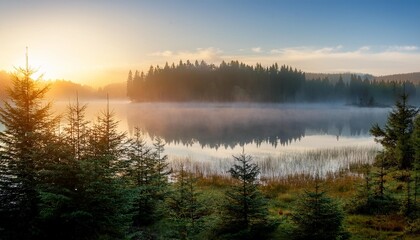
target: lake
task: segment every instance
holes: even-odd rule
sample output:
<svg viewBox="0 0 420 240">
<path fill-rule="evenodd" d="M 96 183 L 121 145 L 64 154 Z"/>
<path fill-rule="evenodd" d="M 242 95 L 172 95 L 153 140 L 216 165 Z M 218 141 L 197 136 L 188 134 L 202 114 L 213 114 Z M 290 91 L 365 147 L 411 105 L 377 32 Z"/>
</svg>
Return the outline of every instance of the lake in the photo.
<svg viewBox="0 0 420 240">
<path fill-rule="evenodd" d="M 372 162 L 375 154 L 380 148 L 369 134 L 369 130 L 374 123 L 385 124 L 390 108 L 363 108 L 333 104 L 268 104 L 246 103 L 130 103 L 126 101 L 111 101 L 110 106 L 120 124 L 120 130 L 132 134 L 135 127 L 140 128 L 144 134 L 145 139 L 150 143 L 154 137 L 161 137 L 167 143 L 165 151 L 173 165 L 182 162 L 191 168 L 198 169 L 205 174 L 225 174 L 232 163 L 232 155 L 237 155 L 244 152 L 253 156 L 262 169 L 263 175 L 275 177 L 280 177 L 292 174 L 336 173 L 343 169 L 349 168 L 353 163 Z M 88 102 L 87 118 L 91 120 L 107 107 L 105 101 Z M 55 112 L 62 112 L 67 103 L 59 102 L 55 104 Z"/>
</svg>

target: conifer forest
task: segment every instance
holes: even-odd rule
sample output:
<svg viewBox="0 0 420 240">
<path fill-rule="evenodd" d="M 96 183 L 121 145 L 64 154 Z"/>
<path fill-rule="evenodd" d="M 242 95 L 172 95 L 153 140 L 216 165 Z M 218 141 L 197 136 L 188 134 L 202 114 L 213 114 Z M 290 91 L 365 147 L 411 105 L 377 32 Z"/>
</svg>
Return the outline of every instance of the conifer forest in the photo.
<svg viewBox="0 0 420 240">
<path fill-rule="evenodd" d="M 0 0 L 0 240 L 366 240 L 420 240 L 420 0 L 280 0 L 276 1 L 236 0 L 123 0 L 56 1 L 52 0 Z"/>
</svg>

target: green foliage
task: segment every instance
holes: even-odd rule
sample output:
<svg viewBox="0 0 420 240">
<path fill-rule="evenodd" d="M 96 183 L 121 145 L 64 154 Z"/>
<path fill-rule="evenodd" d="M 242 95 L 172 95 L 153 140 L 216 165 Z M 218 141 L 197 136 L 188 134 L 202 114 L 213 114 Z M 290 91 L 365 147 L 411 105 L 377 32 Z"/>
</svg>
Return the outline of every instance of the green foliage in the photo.
<svg viewBox="0 0 420 240">
<path fill-rule="evenodd" d="M 296 226 L 294 233 L 294 239 L 301 239 L 326 240 L 331 239 L 348 239 L 349 237 L 348 233 L 344 231 L 343 222 L 345 216 L 343 211 L 337 202 L 326 196 L 324 191 L 320 191 L 319 181 L 317 179 L 314 192 L 306 191 L 297 202 L 294 211 L 292 215 L 292 219 Z"/>
<path fill-rule="evenodd" d="M 404 93 L 400 97 L 396 102 L 395 106 L 389 115 L 388 120 L 384 128 L 379 127 L 378 124 L 374 125 L 369 132 L 375 137 L 375 141 L 381 144 L 384 148 L 384 152 L 386 155 L 388 167 L 397 167 L 400 169 L 409 169 L 412 165 L 414 156 L 414 152 L 410 140 L 411 135 L 413 131 L 413 118 L 418 114 L 418 109 L 408 105 L 408 95 Z"/>
<path fill-rule="evenodd" d="M 30 238 L 37 235 L 37 227 L 36 220 L 39 215 L 39 211 L 38 206 L 40 197 L 36 189 L 40 186 L 39 172 L 43 167 L 43 160 L 48 157 L 42 149 L 50 144 L 50 140 L 54 134 L 57 119 L 52 117 L 50 113 L 50 103 L 43 103 L 43 98 L 49 87 L 39 87 L 37 80 L 31 79 L 35 72 L 27 66 L 26 68 L 18 68 L 17 71 L 13 76 L 13 86 L 8 90 L 9 98 L 0 110 L 0 122 L 6 127 L 5 131 L 0 133 L 0 150 L 2 157 L 0 164 L 0 230 L 0 234 L 8 238 Z"/>
<path fill-rule="evenodd" d="M 212 64 L 208 64 L 203 61 L 192 63 L 188 61 L 184 64 L 181 60 L 178 65 L 173 64 L 170 67 L 167 63 L 164 68 L 155 67 L 151 66 L 147 74 L 140 74 L 136 71 L 131 81 L 128 81 L 128 89 L 132 89 L 129 93 L 129 97 L 135 101 L 233 101 L 286 101 L 284 100 L 294 101 L 304 80 L 304 73 L 288 66 L 282 66 L 280 67 L 276 64 L 266 68 L 259 64 L 254 67 L 235 61 L 228 63 L 222 62 L 218 67 Z M 128 78 L 130 80 L 130 72 Z"/>
<path fill-rule="evenodd" d="M 384 158 L 385 156 L 382 151 L 376 156 L 376 160 L 375 167 L 373 167 L 368 164 L 364 166 L 365 171 L 364 173 L 364 180 L 363 185 L 359 187 L 358 191 L 354 199 L 352 199 L 350 208 L 350 212 L 356 213 L 369 214 L 389 214 L 397 211 L 399 206 L 398 201 L 392 196 L 391 192 L 387 189 L 386 184 L 386 178 L 387 172 L 385 168 L 385 162 Z"/>
<path fill-rule="evenodd" d="M 414 121 L 414 128 L 411 140 L 412 142 L 415 153 L 413 167 L 413 179 L 414 177 L 413 184 L 413 203 L 418 215 L 420 215 L 419 210 L 420 212 L 420 197 L 418 196 L 420 192 L 420 139 L 420 115 L 417 115 L 417 116 Z"/>
<path fill-rule="evenodd" d="M 163 155 L 164 149 L 164 142 L 159 138 L 154 141 L 154 149 L 148 148 L 142 138 L 140 129 L 136 128 L 134 134 L 127 149 L 128 155 L 125 173 L 130 186 L 133 190 L 134 197 L 133 202 L 133 224 L 136 229 L 152 224 L 161 218 L 161 211 L 162 205 L 167 194 L 167 176 L 169 173 L 167 169 L 167 156 Z"/>
<path fill-rule="evenodd" d="M 126 234 L 131 221 L 129 213 L 131 202 L 131 194 L 125 187 L 124 180 L 117 175 L 123 170 L 118 160 L 123 157 L 123 152 L 125 141 L 125 135 L 120 133 L 116 130 L 117 124 L 108 109 L 98 118 L 98 122 L 90 128 L 84 117 L 86 106 L 80 106 L 78 102 L 74 105 L 70 105 L 67 113 L 68 125 L 64 127 L 63 134 L 55 139 L 54 143 L 44 148 L 48 152 L 49 160 L 45 161 L 45 165 L 41 175 L 43 183 L 38 190 L 40 194 L 40 216 L 42 235 L 42 239 L 101 239 L 105 238 L 118 239 L 123 238 Z"/>
<path fill-rule="evenodd" d="M 181 163 L 180 169 L 175 174 L 173 188 L 166 200 L 167 211 L 170 224 L 174 230 L 172 237 L 179 239 L 199 239 L 197 235 L 201 232 L 204 232 L 204 218 L 208 213 L 208 211 L 199 197 L 199 193 L 196 188 L 196 179 L 192 173 L 186 171 Z"/>
<path fill-rule="evenodd" d="M 377 124 L 372 127 L 370 131 L 375 138 L 375 140 L 384 147 L 384 151 L 378 159 L 381 161 L 381 171 L 383 174 L 384 169 L 395 168 L 401 171 L 402 175 L 399 178 L 405 182 L 405 190 L 406 192 L 402 206 L 406 216 L 411 215 L 416 204 L 417 200 L 413 200 L 412 198 L 417 195 L 416 170 L 414 170 L 414 195 L 412 189 L 412 172 L 416 167 L 416 148 L 417 144 L 415 139 L 414 126 L 413 121 L 420 110 L 408 104 L 408 95 L 404 92 L 396 102 L 395 106 L 389 115 L 388 120 L 384 128 L 379 127 Z M 383 181 L 379 181 L 380 193 L 382 194 L 378 197 L 383 197 Z"/>
<path fill-rule="evenodd" d="M 0 121 L 7 129 L 0 133 L 0 239 L 153 239 L 158 237 L 184 239 L 266 239 L 279 224 L 269 218 L 267 201 L 259 191 L 258 178 L 260 171 L 249 155 L 234 156 L 236 162 L 229 171 L 232 179 L 213 178 L 213 183 L 218 182 L 219 186 L 200 186 L 201 191 L 197 191 L 196 178 L 182 167 L 175 175 L 176 181 L 168 185 L 168 165 L 162 138 L 155 138 L 152 147 L 148 147 L 137 128 L 132 139 L 127 140 L 125 133 L 118 132 L 118 124 L 108 107 L 93 124 L 85 119 L 86 105 L 70 104 L 66 115 L 67 125 L 57 132 L 57 119 L 50 115 L 50 104 L 42 101 L 47 88 L 39 88 L 36 81 L 31 78 L 34 72 L 28 68 L 17 70 L 12 87 L 9 91 L 10 98 L 0 110 Z M 367 173 L 365 186 L 362 191 L 364 212 L 373 213 L 388 213 L 398 205 L 388 193 L 386 178 L 390 166 L 396 166 L 402 169 L 400 178 L 405 184 L 406 194 L 398 197 L 406 199 L 405 210 L 411 213 L 407 231 L 416 232 L 418 199 L 420 142 L 420 121 L 418 116 L 413 125 L 411 121 L 417 111 L 407 105 L 404 95 L 392 113 L 385 129 L 374 127 L 372 131 L 385 148 L 384 153 L 378 155 L 373 173 Z M 187 75 L 193 71 L 198 77 L 200 71 L 229 76 L 231 89 L 219 92 L 224 84 L 213 82 L 208 87 L 217 91 L 218 97 L 207 95 L 199 99 L 246 100 L 254 89 L 261 94 L 258 98 L 265 101 L 283 101 L 294 99 L 304 81 L 304 74 L 288 67 L 274 65 L 266 70 L 259 65 L 255 68 L 236 62 L 222 63 L 218 70 L 204 63 L 193 65 L 187 62 L 176 67 L 165 66 L 165 72 L 152 67 L 146 76 L 137 72 L 127 80 L 136 87 L 128 94 L 132 94 L 141 85 L 153 89 L 157 86 L 164 86 L 165 74 L 172 71 L 180 75 L 187 74 L 186 81 L 194 90 L 178 88 L 177 91 L 204 91 L 200 85 L 194 85 L 195 77 Z M 307 192 L 298 202 L 296 210 L 291 218 L 297 226 L 295 232 L 296 238 L 325 239 L 348 238 L 342 227 L 344 215 L 338 204 L 319 190 L 318 184 L 314 192 Z M 262 88 L 257 89 L 252 79 L 238 80 L 254 73 L 263 83 L 271 86 L 267 99 Z M 369 83 L 363 81 L 360 89 L 355 88 L 360 79 L 356 79 L 349 85 L 357 94 L 361 88 L 366 94 L 360 97 L 370 96 Z M 335 87 L 338 92 L 345 93 L 347 86 L 341 79 Z M 287 231 L 291 229 L 290 219 L 285 214 L 282 218 Z M 229 188 L 224 195 L 223 208 L 218 207 L 224 188 Z M 169 98 L 182 100 L 176 91 Z M 284 201 L 276 206 L 287 206 L 291 201 Z M 294 77 L 298 78 L 297 82 L 290 81 Z M 328 81 L 321 81 L 329 87 Z"/>
<path fill-rule="evenodd" d="M 224 237 L 232 239 L 265 239 L 275 227 L 276 223 L 268 219 L 268 214 L 267 201 L 259 190 L 258 185 L 257 178 L 260 173 L 259 167 L 254 163 L 252 163 L 252 157 L 249 155 L 242 154 L 238 156 L 233 156 L 236 162 L 229 171 L 235 182 L 225 194 L 226 196 L 226 202 L 224 206 L 225 211 L 223 214 L 223 225 L 221 232 Z"/>
<path fill-rule="evenodd" d="M 162 68 L 158 66 L 151 66 L 146 74 L 142 72 L 135 71 L 134 75 L 129 71 L 127 81 L 127 96 L 134 101 L 257 101 L 261 102 L 328 101 L 343 101 L 360 106 L 369 107 L 387 104 L 392 104 L 392 101 L 403 89 L 414 96 L 417 87 L 412 82 L 380 81 L 365 79 L 355 74 L 351 74 L 349 79 L 344 80 L 341 76 L 337 81 L 326 78 L 307 79 L 305 73 L 289 66 L 280 66 L 276 63 L 264 68 L 260 63 L 253 66 L 236 61 L 232 61 L 227 63 L 223 61 L 219 66 L 202 61 L 193 63 L 189 61 L 185 62 L 180 61 L 177 65 L 168 63 Z"/>
</svg>

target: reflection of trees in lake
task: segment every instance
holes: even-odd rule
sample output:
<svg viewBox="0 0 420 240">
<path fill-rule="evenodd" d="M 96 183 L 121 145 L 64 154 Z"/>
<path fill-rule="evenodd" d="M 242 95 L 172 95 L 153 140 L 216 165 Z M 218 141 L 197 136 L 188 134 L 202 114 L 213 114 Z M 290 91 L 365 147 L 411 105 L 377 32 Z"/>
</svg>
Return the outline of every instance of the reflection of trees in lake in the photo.
<svg viewBox="0 0 420 240">
<path fill-rule="evenodd" d="M 127 116 L 128 125 L 130 132 L 136 125 L 151 136 L 161 136 L 166 142 L 187 145 L 197 142 L 203 147 L 218 148 L 222 146 L 229 147 L 251 143 L 258 145 L 267 142 L 274 146 L 280 145 L 287 145 L 308 135 L 326 134 L 342 136 L 366 135 L 372 124 L 376 122 L 383 123 L 386 119 L 388 109 L 376 109 L 345 107 L 336 107 L 330 108 L 326 106 L 310 107 L 287 105 L 277 105 L 241 104 L 237 105 L 227 104 L 132 104 L 128 107 Z"/>
</svg>

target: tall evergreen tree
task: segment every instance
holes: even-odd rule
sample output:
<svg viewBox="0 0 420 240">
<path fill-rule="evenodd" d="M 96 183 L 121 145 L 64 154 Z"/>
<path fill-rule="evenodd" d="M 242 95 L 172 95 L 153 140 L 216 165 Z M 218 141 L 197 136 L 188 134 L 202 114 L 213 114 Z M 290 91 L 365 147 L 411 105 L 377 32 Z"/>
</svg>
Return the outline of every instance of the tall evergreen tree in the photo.
<svg viewBox="0 0 420 240">
<path fill-rule="evenodd" d="M 196 179 L 191 172 L 187 172 L 182 164 L 175 174 L 175 181 L 172 192 L 169 195 L 167 199 L 167 204 L 169 215 L 169 219 L 175 231 L 172 235 L 177 239 L 195 239 L 198 233 L 203 230 L 203 218 L 205 214 L 205 209 L 203 203 L 198 198 L 198 192 L 196 188 Z"/>
<path fill-rule="evenodd" d="M 250 155 L 242 154 L 238 156 L 234 156 L 235 163 L 229 171 L 230 175 L 235 181 L 234 185 L 226 193 L 226 200 L 224 218 L 222 230 L 222 234 L 229 239 L 261 239 L 266 238 L 274 224 L 268 220 L 268 213 L 267 202 L 261 193 L 258 188 L 258 175 L 260 174 L 260 170 L 257 164 L 252 163 L 252 158 Z"/>
<path fill-rule="evenodd" d="M 404 93 L 400 97 L 396 102 L 395 106 L 388 117 L 388 121 L 383 129 L 377 123 L 370 129 L 370 133 L 375 137 L 375 141 L 381 144 L 384 148 L 385 153 L 390 161 L 387 165 L 397 167 L 400 169 L 410 169 L 412 166 L 414 156 L 414 152 L 410 140 L 411 135 L 413 131 L 413 120 L 419 111 L 417 108 L 413 107 L 408 104 L 408 95 Z"/>
<path fill-rule="evenodd" d="M 126 177 L 134 190 L 133 215 L 133 223 L 135 228 L 138 228 L 153 222 L 156 202 L 152 200 L 153 186 L 153 181 L 155 173 L 155 166 L 152 155 L 152 150 L 147 146 L 142 136 L 140 129 L 136 127 L 132 138 L 127 148 L 128 152 L 126 175 Z"/>
<path fill-rule="evenodd" d="M 7 239 L 27 239 L 32 238 L 36 227 L 36 220 L 39 216 L 39 195 L 36 189 L 40 186 L 39 171 L 42 167 L 44 158 L 48 158 L 43 151 L 44 147 L 49 145 L 53 138 L 57 119 L 52 117 L 50 103 L 44 103 L 44 97 L 49 87 L 39 87 L 39 81 L 32 78 L 35 72 L 26 63 L 26 68 L 18 68 L 17 71 L 13 76 L 13 86 L 8 90 L 9 98 L 0 110 L 0 122 L 6 127 L 5 131 L 0 133 L 0 149 L 2 157 L 0 165 L 0 234 Z"/>
<path fill-rule="evenodd" d="M 78 160 L 82 159 L 87 153 L 89 130 L 90 132 L 89 124 L 90 122 L 86 120 L 85 114 L 86 114 L 87 104 L 81 105 L 78 97 L 78 95 L 74 104 L 70 103 L 67 110 L 66 116 L 67 122 L 67 126 L 64 127 L 64 138 L 66 142 L 71 148 L 73 157 Z"/>
<path fill-rule="evenodd" d="M 404 181 L 406 185 L 406 191 L 404 203 L 403 205 L 405 214 L 407 215 L 411 214 L 413 205 L 412 202 L 412 191 L 411 187 L 412 183 L 411 171 L 413 167 L 415 156 L 412 139 L 413 129 L 414 129 L 413 120 L 420 110 L 408 104 L 408 95 L 404 92 L 396 102 L 395 106 L 388 117 L 388 120 L 383 130 L 376 124 L 370 130 L 371 134 L 375 137 L 375 141 L 379 142 L 384 148 L 383 157 L 379 158 L 382 160 L 387 159 L 387 167 L 395 167 L 401 170 L 401 174 L 400 179 Z"/>
<path fill-rule="evenodd" d="M 88 150 L 86 154 L 80 161 L 80 173 L 77 175 L 81 182 L 78 196 L 80 204 L 79 209 L 83 212 L 84 218 L 86 238 L 90 239 L 103 238 L 110 238 L 114 239 L 123 238 L 128 231 L 131 219 L 129 213 L 131 206 L 131 196 L 125 187 L 125 185 L 120 176 L 122 172 L 122 168 L 120 160 L 124 157 L 125 133 L 120 133 L 117 128 L 118 123 L 114 118 L 113 112 L 109 111 L 109 105 L 106 110 L 99 116 L 97 122 L 93 127 L 88 136 Z"/>
<path fill-rule="evenodd" d="M 160 210 L 167 192 L 167 176 L 169 173 L 167 169 L 167 155 L 164 155 L 164 144 L 161 139 L 157 139 L 154 143 L 154 148 L 152 149 L 147 146 L 142 138 L 140 129 L 136 128 L 133 136 L 128 147 L 128 160 L 126 176 L 130 181 L 135 190 L 134 203 L 133 201 L 134 210 L 133 217 L 134 227 L 142 229 L 160 219 Z"/>
<path fill-rule="evenodd" d="M 417 213 L 420 209 L 419 203 L 420 185 L 420 115 L 417 115 L 414 121 L 414 130 L 412 136 L 412 142 L 415 153 L 414 161 L 413 166 L 414 175 L 413 200 Z"/>
<path fill-rule="evenodd" d="M 90 230 L 86 228 L 90 213 L 83 208 L 84 201 L 82 172 L 81 163 L 86 158 L 89 130 L 89 123 L 85 118 L 86 105 L 80 105 L 78 98 L 74 104 L 69 104 L 65 117 L 68 123 L 64 127 L 61 136 L 56 140 L 54 145 L 47 146 L 50 151 L 50 158 L 41 174 L 44 184 L 40 190 L 41 202 L 41 216 L 43 231 L 42 239 L 82 239 L 88 237 Z"/>
</svg>

